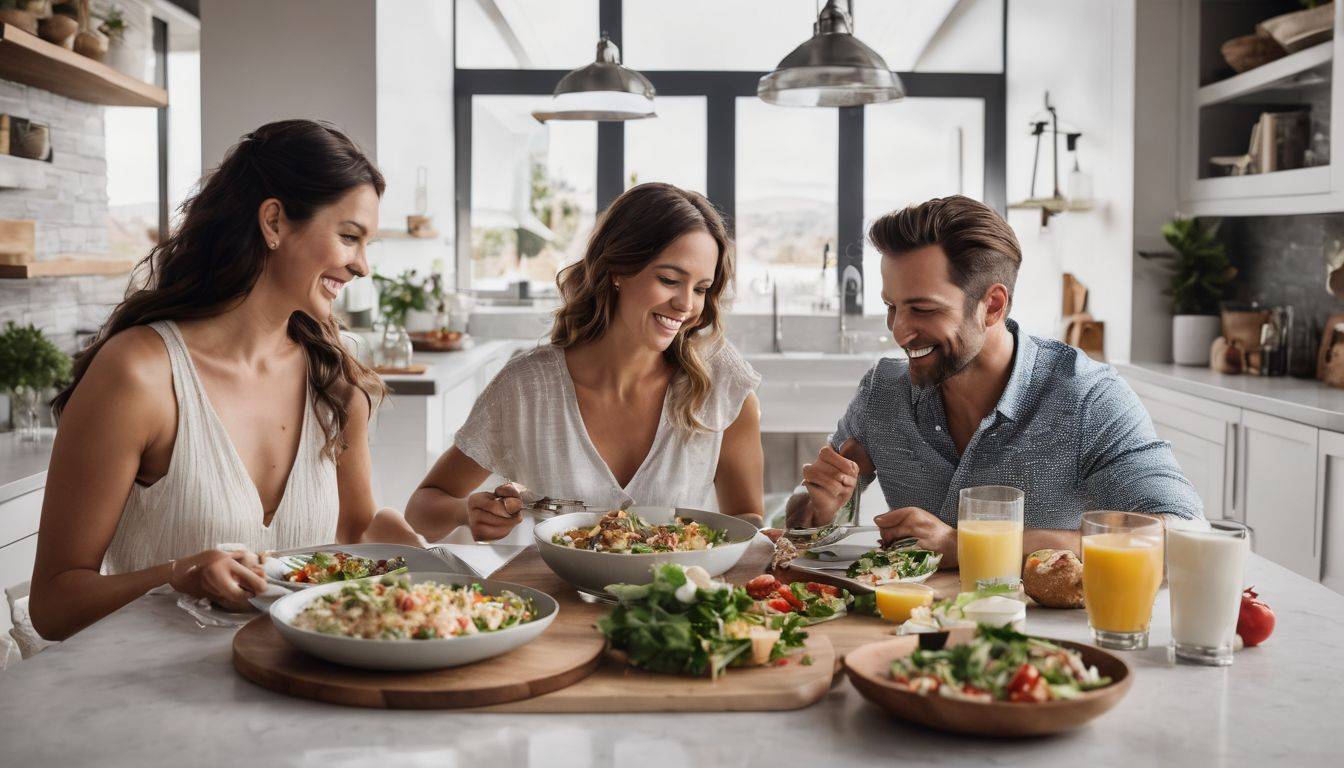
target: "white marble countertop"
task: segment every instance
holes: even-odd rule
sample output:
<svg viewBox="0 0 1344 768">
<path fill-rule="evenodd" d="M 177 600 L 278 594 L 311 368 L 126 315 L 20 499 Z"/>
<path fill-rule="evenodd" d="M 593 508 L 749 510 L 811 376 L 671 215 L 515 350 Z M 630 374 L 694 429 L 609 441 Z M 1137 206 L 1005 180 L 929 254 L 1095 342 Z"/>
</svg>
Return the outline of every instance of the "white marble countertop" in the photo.
<svg viewBox="0 0 1344 768">
<path fill-rule="evenodd" d="M 382 378 L 393 395 L 409 395 L 432 396 L 450 389 L 475 372 L 482 364 L 496 356 L 510 354 L 516 349 L 532 346 L 533 342 L 502 339 L 478 340 L 470 349 L 452 352 L 415 352 L 412 359 L 413 364 L 424 364 L 428 366 L 426 373 L 410 375 L 386 375 Z"/>
<path fill-rule="evenodd" d="M 1270 377 L 1219 374 L 1204 366 L 1184 366 L 1167 363 L 1136 362 L 1116 365 L 1116 369 L 1125 377 L 1147 382 L 1197 396 L 1326 429 L 1344 432 L 1344 389 L 1330 387 L 1314 379 L 1300 379 L 1286 376 Z"/>
<path fill-rule="evenodd" d="M 0 504 L 36 489 L 44 487 L 51 453 L 54 430 L 45 428 L 40 442 L 20 442 L 15 432 L 0 433 Z"/>
<path fill-rule="evenodd" d="M 825 766 L 889 764 L 895 757 L 911 765 L 1065 765 L 1098 768 L 1167 765 L 1206 766 L 1327 765 L 1344 755 L 1344 663 L 1340 640 L 1344 627 L 1344 597 L 1254 555 L 1246 577 L 1277 612 L 1277 630 L 1265 646 L 1240 652 L 1231 668 L 1173 666 L 1163 647 L 1125 654 L 1135 671 L 1134 687 L 1114 709 L 1076 732 L 1044 739 L 1001 741 L 959 738 L 916 728 L 883 714 L 842 679 L 818 704 L 793 712 L 618 715 L 614 716 L 494 714 L 345 708 L 286 697 L 255 686 L 235 673 L 230 660 L 231 630 L 199 627 L 166 596 L 146 596 L 62 644 L 0 674 L 0 757 L 12 766 L 136 766 L 174 761 L 190 765 L 348 766 L 592 765 L 662 767 L 704 765 Z M 1086 641 L 1088 635 L 1082 611 L 1030 610 L 1027 628 L 1034 634 Z M 1162 647 L 1170 638 L 1167 593 L 1162 591 L 1155 606 L 1152 637 Z"/>
</svg>

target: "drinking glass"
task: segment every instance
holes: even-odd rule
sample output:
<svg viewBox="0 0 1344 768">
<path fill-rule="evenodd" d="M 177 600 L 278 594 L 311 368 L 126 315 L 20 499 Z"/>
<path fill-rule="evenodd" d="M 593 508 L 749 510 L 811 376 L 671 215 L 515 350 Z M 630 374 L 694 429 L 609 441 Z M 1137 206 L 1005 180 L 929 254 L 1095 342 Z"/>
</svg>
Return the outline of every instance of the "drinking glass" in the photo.
<svg viewBox="0 0 1344 768">
<path fill-rule="evenodd" d="M 1017 584 L 1021 581 L 1024 493 L 1021 489 L 1009 486 L 989 485 L 961 489 L 959 495 L 957 553 L 962 592 L 971 592 L 983 585 L 999 583 Z"/>
<path fill-rule="evenodd" d="M 1245 565 L 1249 548 L 1248 528 L 1234 521 L 1216 520 L 1170 525 L 1166 533 L 1166 554 L 1174 653 L 1179 661 L 1224 667 L 1233 663 L 1233 644 L 1240 607 Z"/>
<path fill-rule="evenodd" d="M 1162 580 L 1163 562 L 1163 524 L 1157 517 L 1131 512 L 1098 511 L 1084 513 L 1081 526 L 1084 576 L 1084 599 L 1094 642 L 1105 649 L 1136 650 L 1147 648 L 1153 603 Z"/>
</svg>

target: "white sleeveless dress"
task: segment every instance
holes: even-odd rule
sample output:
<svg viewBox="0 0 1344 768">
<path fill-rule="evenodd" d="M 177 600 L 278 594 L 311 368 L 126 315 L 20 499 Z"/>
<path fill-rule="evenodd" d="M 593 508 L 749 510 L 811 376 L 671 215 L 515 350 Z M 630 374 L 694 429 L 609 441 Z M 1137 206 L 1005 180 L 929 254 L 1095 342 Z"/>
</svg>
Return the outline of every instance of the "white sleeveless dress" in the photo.
<svg viewBox="0 0 1344 768">
<path fill-rule="evenodd" d="M 180 331 L 173 321 L 159 321 L 150 325 L 163 339 L 170 358 L 177 409 L 177 431 L 167 474 L 149 487 L 134 482 L 103 563 L 104 573 L 122 573 L 146 568 L 223 544 L 240 544 L 254 551 L 322 544 L 334 541 L 338 522 L 339 500 L 335 463 L 321 455 L 325 439 L 310 391 L 304 413 L 299 448 L 280 503 L 269 526 L 263 525 L 264 512 L 260 497 L 225 428 L 210 403 Z"/>
</svg>

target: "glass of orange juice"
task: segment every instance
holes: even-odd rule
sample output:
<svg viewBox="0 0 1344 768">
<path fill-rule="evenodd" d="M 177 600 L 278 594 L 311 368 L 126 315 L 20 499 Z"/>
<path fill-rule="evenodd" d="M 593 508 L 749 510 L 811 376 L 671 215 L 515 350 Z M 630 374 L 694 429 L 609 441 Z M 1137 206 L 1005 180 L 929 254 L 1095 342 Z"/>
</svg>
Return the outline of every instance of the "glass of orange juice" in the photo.
<svg viewBox="0 0 1344 768">
<path fill-rule="evenodd" d="M 1084 595 L 1086 609 L 1095 644 L 1105 648 L 1123 650 L 1140 650 L 1148 647 L 1148 633 L 1153 604 L 1163 576 L 1163 524 L 1157 517 L 1131 512 L 1097 511 L 1084 513 L 1081 524 Z"/>
<path fill-rule="evenodd" d="M 1016 487 L 992 485 L 964 488 L 959 493 L 957 537 L 957 554 L 962 592 L 973 592 L 982 584 L 1005 583 L 1015 584 L 1021 581 L 1024 498 L 1024 492 Z"/>
<path fill-rule="evenodd" d="M 877 610 L 884 620 L 898 624 L 907 621 L 915 608 L 932 604 L 935 593 L 933 589 L 922 583 L 895 583 L 875 586 Z"/>
</svg>

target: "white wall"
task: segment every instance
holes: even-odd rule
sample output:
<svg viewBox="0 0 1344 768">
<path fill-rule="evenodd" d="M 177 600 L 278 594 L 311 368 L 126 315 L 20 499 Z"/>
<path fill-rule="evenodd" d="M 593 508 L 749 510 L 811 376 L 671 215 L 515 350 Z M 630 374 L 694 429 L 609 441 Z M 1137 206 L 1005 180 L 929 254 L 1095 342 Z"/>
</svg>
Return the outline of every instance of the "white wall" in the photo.
<svg viewBox="0 0 1344 768">
<path fill-rule="evenodd" d="M 377 151 L 375 24 L 375 1 L 369 0 L 201 0 L 201 63 L 202 169 L 213 169 L 242 135 L 269 121 L 296 117 L 327 120 L 341 128 L 372 157 Z"/>
<path fill-rule="evenodd" d="M 1090 290 L 1089 307 L 1094 317 L 1106 323 L 1105 348 L 1110 362 L 1128 361 L 1131 336 L 1134 173 L 1134 38 L 1135 0 L 1012 0 L 1008 5 L 1007 98 L 1007 190 L 1010 203 L 1028 196 L 1035 144 L 1027 129 L 1034 115 L 1043 109 L 1043 93 L 1048 90 L 1061 118 L 1083 132 L 1079 156 L 1084 170 L 1092 173 L 1096 210 L 1055 216 L 1043 230 L 1037 210 L 1012 210 L 1008 218 L 1024 248 L 1013 314 L 1026 330 L 1038 336 L 1060 336 L 1062 272 L 1073 272 Z M 1049 141 L 1043 144 L 1037 195 L 1050 194 Z M 1061 186 L 1070 167 L 1060 138 Z"/>
<path fill-rule="evenodd" d="M 372 260 L 380 272 L 393 273 L 411 265 L 424 272 L 438 258 L 450 276 L 454 268 L 453 237 L 455 224 L 454 207 L 453 60 L 454 24 L 452 3 L 441 0 L 377 0 L 377 42 L 377 158 L 388 185 L 380 206 L 380 226 L 404 231 L 408 214 L 414 213 L 418 167 L 428 168 L 428 210 L 441 237 L 428 241 L 387 240 L 377 246 Z"/>
</svg>

